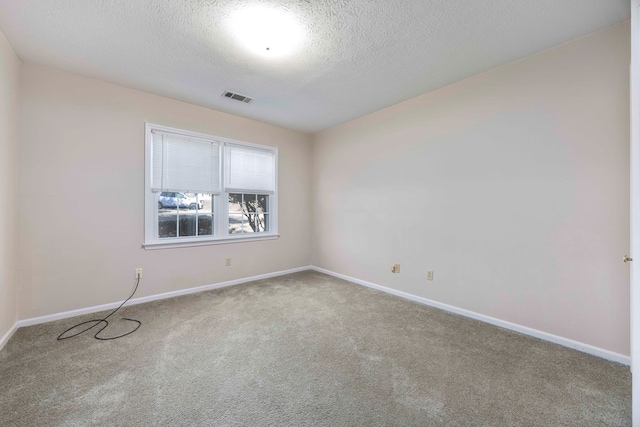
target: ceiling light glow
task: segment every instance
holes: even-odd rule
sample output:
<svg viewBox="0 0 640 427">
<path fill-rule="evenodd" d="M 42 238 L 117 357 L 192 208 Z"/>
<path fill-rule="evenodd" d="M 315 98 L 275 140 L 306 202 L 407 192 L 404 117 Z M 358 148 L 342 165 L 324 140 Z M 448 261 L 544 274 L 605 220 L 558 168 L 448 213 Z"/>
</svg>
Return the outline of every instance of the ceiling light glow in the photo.
<svg viewBox="0 0 640 427">
<path fill-rule="evenodd" d="M 231 29 L 237 39 L 251 52 L 266 57 L 281 57 L 293 53 L 300 48 L 305 38 L 305 32 L 303 27 L 293 14 L 287 11 L 261 5 L 251 7 L 246 7 L 238 10 L 231 17 Z"/>
</svg>

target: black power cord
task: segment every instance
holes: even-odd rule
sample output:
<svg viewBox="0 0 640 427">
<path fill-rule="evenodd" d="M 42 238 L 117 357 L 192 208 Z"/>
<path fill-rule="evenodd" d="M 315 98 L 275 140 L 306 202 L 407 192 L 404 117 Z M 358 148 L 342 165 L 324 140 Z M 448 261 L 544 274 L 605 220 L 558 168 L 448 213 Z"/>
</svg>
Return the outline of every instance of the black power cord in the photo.
<svg viewBox="0 0 640 427">
<path fill-rule="evenodd" d="M 137 320 L 123 317 L 121 319 L 137 323 L 137 326 L 132 330 L 124 334 L 112 337 L 100 337 L 99 335 L 110 323 L 106 320 L 117 312 L 123 305 L 131 299 L 137 290 L 140 281 L 140 277 L 137 277 L 136 284 L 134 289 L 131 295 L 114 310 L 105 317 L 101 319 L 94 319 L 79 323 L 67 329 L 57 337 L 57 340 L 63 340 L 75 337 L 88 331 L 100 324 L 103 323 L 105 324 L 94 334 L 94 338 L 100 340 L 114 340 L 128 335 L 133 333 L 141 326 L 141 322 Z M 65 336 L 69 331 L 89 323 L 94 323 L 93 325 L 83 330 L 72 335 Z"/>
</svg>

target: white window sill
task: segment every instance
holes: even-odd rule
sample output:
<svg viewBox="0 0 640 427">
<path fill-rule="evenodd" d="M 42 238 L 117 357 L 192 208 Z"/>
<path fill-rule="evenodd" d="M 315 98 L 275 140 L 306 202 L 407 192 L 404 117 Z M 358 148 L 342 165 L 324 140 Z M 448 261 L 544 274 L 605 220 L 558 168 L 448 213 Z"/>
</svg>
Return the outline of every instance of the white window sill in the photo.
<svg viewBox="0 0 640 427">
<path fill-rule="evenodd" d="M 248 236 L 242 236 L 213 239 L 197 239 L 185 240 L 187 239 L 174 240 L 166 242 L 161 242 L 145 243 L 141 246 L 146 250 L 151 250 L 186 247 L 204 246 L 245 242 L 250 242 L 279 239 L 279 234 L 267 234 L 269 235 L 255 236 L 252 235 Z"/>
</svg>

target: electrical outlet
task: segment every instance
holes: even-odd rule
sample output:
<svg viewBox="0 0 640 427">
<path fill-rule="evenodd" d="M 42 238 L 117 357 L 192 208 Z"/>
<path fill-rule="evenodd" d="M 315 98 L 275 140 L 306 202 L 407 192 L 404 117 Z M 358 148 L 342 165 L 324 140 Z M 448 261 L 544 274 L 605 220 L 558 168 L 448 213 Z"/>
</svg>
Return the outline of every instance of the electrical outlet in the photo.
<svg viewBox="0 0 640 427">
<path fill-rule="evenodd" d="M 226 258 L 225 261 L 225 266 L 231 266 L 231 258 Z"/>
<path fill-rule="evenodd" d="M 141 267 L 139 267 L 135 269 L 135 279 L 141 279 L 142 277 L 143 272 L 143 268 Z"/>
<path fill-rule="evenodd" d="M 426 274 L 426 279 L 430 281 L 433 281 L 434 279 L 434 272 L 430 270 L 428 270 Z"/>
<path fill-rule="evenodd" d="M 392 273 L 400 273 L 400 264 L 394 264 L 391 269 Z"/>
</svg>

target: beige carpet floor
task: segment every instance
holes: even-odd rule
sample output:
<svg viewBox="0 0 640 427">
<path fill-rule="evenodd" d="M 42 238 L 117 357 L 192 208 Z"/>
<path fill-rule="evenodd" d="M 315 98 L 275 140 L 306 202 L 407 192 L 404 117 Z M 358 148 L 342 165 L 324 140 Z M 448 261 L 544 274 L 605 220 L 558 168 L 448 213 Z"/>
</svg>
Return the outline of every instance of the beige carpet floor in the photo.
<svg viewBox="0 0 640 427">
<path fill-rule="evenodd" d="M 88 334 L 64 341 L 55 338 L 69 326 L 95 316 L 84 316 L 19 329 L 0 353 L 0 425 L 7 426 L 370 426 L 631 426 L 631 380 L 628 367 L 412 302 L 310 271 L 124 308 L 121 315 L 142 320 L 142 327 L 130 336 L 112 341 L 96 341 Z M 119 334 L 132 325 L 117 320 L 104 334 Z"/>
</svg>

